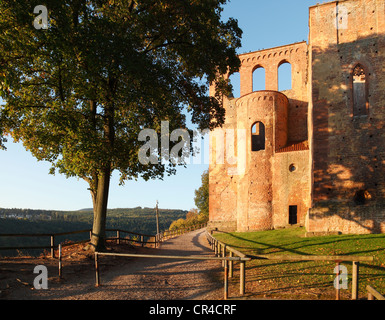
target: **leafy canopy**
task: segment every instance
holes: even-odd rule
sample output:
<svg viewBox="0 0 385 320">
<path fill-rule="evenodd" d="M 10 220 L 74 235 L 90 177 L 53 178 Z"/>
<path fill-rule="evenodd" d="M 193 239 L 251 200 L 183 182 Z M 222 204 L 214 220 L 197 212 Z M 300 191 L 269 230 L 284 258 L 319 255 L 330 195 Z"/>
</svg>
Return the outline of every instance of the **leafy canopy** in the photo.
<svg viewBox="0 0 385 320">
<path fill-rule="evenodd" d="M 172 165 L 142 165 L 138 160 L 138 150 L 142 144 L 138 139 L 138 133 L 146 127 L 160 131 L 161 120 L 170 120 L 170 130 L 186 127 L 185 109 L 191 114 L 192 122 L 203 128 L 213 128 L 223 123 L 225 114 L 220 98 L 222 94 L 229 94 L 231 86 L 217 75 L 237 71 L 240 64 L 235 50 L 240 46 L 241 31 L 233 18 L 223 23 L 220 17 L 225 0 L 47 0 L 45 4 L 48 10 L 48 29 L 34 29 L 33 22 L 36 16 L 33 12 L 34 7 L 41 4 L 41 0 L 1 0 L 0 5 L 0 93 L 6 104 L 0 108 L 0 129 L 12 134 L 15 141 L 20 141 L 39 160 L 52 162 L 51 174 L 57 170 L 67 176 L 78 176 L 90 182 L 91 190 L 101 168 L 108 166 L 120 172 L 122 181 L 140 176 L 146 179 L 163 176 L 165 170 L 172 173 Z M 216 97 L 208 97 L 207 88 L 209 83 L 216 83 Z"/>
</svg>

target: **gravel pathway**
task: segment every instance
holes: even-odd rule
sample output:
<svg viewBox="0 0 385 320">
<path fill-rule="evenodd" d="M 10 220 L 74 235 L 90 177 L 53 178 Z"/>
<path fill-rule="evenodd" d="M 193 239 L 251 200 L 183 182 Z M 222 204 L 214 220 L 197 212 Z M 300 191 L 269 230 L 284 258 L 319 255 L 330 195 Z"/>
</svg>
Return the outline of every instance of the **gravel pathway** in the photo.
<svg viewBox="0 0 385 320">
<path fill-rule="evenodd" d="M 223 299 L 223 280 L 221 276 L 221 262 L 204 260 L 173 260 L 162 258 L 128 258 L 103 256 L 99 258 L 101 286 L 95 288 L 95 275 L 92 261 L 89 261 L 87 266 L 80 267 L 75 265 L 70 268 L 66 266 L 67 262 L 63 261 L 63 280 L 59 280 L 55 277 L 49 277 L 49 288 L 45 290 L 37 290 L 32 287 L 33 280 L 12 290 L 8 290 L 5 299 L 82 300 L 215 300 Z M 135 248 L 135 253 L 187 256 L 191 255 L 213 257 L 205 236 L 205 230 L 201 229 L 166 241 L 158 249 L 150 248 Z M 48 275 L 57 272 L 52 265 Z"/>
</svg>

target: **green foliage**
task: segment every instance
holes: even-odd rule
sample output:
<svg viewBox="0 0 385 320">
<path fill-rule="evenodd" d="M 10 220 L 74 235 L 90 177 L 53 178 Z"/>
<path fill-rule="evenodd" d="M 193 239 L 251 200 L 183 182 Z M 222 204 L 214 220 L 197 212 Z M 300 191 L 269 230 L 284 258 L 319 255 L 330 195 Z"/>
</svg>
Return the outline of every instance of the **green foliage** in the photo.
<svg viewBox="0 0 385 320">
<path fill-rule="evenodd" d="M 146 179 L 164 176 L 165 165 L 143 166 L 138 162 L 138 133 L 144 128 L 155 128 L 159 134 L 161 120 L 170 120 L 170 130 L 187 127 L 182 111 L 187 105 L 193 122 L 199 124 L 201 128 L 212 128 L 223 123 L 225 110 L 217 100 L 207 96 L 207 84 L 217 80 L 218 95 L 228 91 L 230 87 L 223 87 L 217 79 L 216 74 L 236 71 L 240 64 L 235 52 L 240 45 L 241 31 L 233 19 L 222 23 L 219 15 L 226 0 L 188 1 L 155 1 L 151 0 L 135 1 L 74 1 L 52 0 L 48 2 L 49 18 L 49 29 L 36 31 L 33 26 L 33 7 L 40 1 L 20 0 L 3 0 L 0 5 L 0 59 L 3 78 L 1 91 L 6 104 L 2 109 L 3 119 L 16 142 L 21 140 L 25 147 L 39 160 L 52 162 L 52 173 L 56 170 L 68 176 L 76 176 L 92 180 L 92 184 L 96 184 L 95 175 L 105 164 L 111 164 L 111 170 L 119 170 L 122 181 L 140 176 Z M 173 172 L 171 167 L 166 172 Z"/>
<path fill-rule="evenodd" d="M 207 169 L 202 175 L 202 180 L 201 178 L 202 183 L 201 187 L 196 190 L 195 191 L 195 196 L 194 200 L 197 207 L 200 213 L 208 219 L 209 215 L 209 173 Z"/>
<path fill-rule="evenodd" d="M 120 174 L 120 182 L 141 177 L 147 180 L 175 173 L 175 164 L 171 162 L 148 165 L 140 163 L 138 156 L 142 144 L 137 138 L 143 128 L 152 128 L 159 134 L 162 120 L 169 121 L 171 131 L 178 128 L 186 128 L 185 110 L 190 113 L 193 124 L 198 124 L 201 129 L 214 128 L 223 124 L 225 113 L 221 100 L 222 95 L 231 93 L 231 85 L 217 75 L 236 72 L 241 64 L 235 50 L 241 45 L 240 38 L 242 33 L 235 20 L 221 21 L 221 13 L 227 0 L 182 1 L 168 0 L 118 0 L 110 1 L 88 0 L 51 0 L 47 2 L 49 18 L 47 30 L 38 30 L 33 27 L 34 16 L 33 8 L 41 3 L 36 0 L 1 0 L 0 6 L 0 93 L 6 104 L 0 108 L 0 127 L 16 141 L 21 143 L 39 160 L 49 161 L 52 165 L 50 173 L 58 172 L 69 177 L 80 177 L 88 182 L 93 200 L 97 239 L 103 239 L 108 198 L 109 180 L 112 171 L 117 170 Z M 215 97 L 208 96 L 209 83 L 214 83 Z M 158 158 L 162 155 L 159 147 Z"/>
<path fill-rule="evenodd" d="M 195 209 L 191 209 L 186 215 L 185 219 L 181 218 L 177 220 L 172 222 L 169 228 L 169 230 L 174 230 L 183 229 L 206 223 L 207 219 L 202 215 L 197 213 Z"/>
</svg>

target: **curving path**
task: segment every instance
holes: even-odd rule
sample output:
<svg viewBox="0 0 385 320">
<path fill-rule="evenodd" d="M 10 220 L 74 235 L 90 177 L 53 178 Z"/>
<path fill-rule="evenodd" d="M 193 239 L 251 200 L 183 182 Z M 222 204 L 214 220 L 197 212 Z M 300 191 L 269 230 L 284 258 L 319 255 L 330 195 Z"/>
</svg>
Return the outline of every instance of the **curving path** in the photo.
<svg viewBox="0 0 385 320">
<path fill-rule="evenodd" d="M 63 272 L 64 280 L 60 281 L 51 279 L 48 290 L 35 290 L 26 286 L 23 293 L 19 289 L 7 295 L 6 299 L 17 299 L 21 294 L 21 299 L 40 299 L 51 300 L 55 299 L 84 300 L 190 300 L 198 299 L 202 300 L 223 299 L 223 280 L 220 274 L 222 269 L 220 261 L 192 260 L 174 260 L 158 258 L 113 258 L 106 256 L 100 258 L 100 277 L 102 286 L 95 288 L 95 275 L 92 263 L 90 261 L 87 270 L 71 271 L 70 275 L 63 261 Z M 191 255 L 198 256 L 214 256 L 206 240 L 205 230 L 201 229 L 166 241 L 158 249 L 148 248 L 136 248 L 136 253 L 187 256 Z"/>
</svg>

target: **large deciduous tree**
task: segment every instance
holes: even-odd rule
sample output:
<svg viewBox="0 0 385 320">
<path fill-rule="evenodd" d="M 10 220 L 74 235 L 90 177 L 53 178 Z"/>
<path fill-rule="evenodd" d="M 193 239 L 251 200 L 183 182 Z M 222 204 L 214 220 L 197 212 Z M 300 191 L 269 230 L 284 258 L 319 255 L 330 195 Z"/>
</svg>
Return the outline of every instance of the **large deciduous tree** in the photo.
<svg viewBox="0 0 385 320">
<path fill-rule="evenodd" d="M 186 128 L 185 110 L 190 111 L 192 121 L 202 129 L 218 127 L 223 123 L 225 114 L 220 97 L 230 92 L 231 84 L 216 75 L 237 72 L 240 63 L 235 51 L 240 45 L 241 31 L 233 18 L 223 22 L 220 15 L 227 0 L 46 0 L 45 5 L 48 10 L 48 29 L 36 29 L 34 25 L 34 7 L 42 4 L 40 0 L 1 0 L 0 5 L 0 90 L 6 105 L 1 106 L 1 127 L 18 142 L 22 143 L 37 159 L 52 162 L 51 173 L 59 172 L 69 177 L 80 177 L 88 182 L 94 205 L 94 222 L 91 242 L 97 251 L 104 248 L 107 204 L 111 172 L 115 170 L 120 172 L 121 182 L 140 177 L 145 179 L 162 178 L 165 173 L 175 173 L 174 163 L 143 164 L 138 159 L 138 152 L 143 143 L 138 140 L 139 131 L 150 127 L 160 133 L 161 121 L 169 121 L 170 129 Z M 209 83 L 215 83 L 215 97 L 208 96 L 207 89 Z"/>
</svg>

